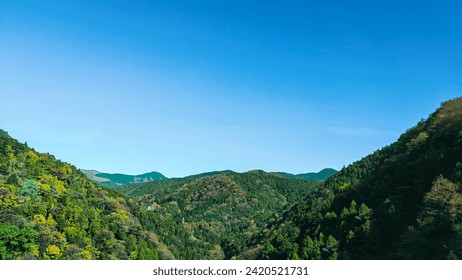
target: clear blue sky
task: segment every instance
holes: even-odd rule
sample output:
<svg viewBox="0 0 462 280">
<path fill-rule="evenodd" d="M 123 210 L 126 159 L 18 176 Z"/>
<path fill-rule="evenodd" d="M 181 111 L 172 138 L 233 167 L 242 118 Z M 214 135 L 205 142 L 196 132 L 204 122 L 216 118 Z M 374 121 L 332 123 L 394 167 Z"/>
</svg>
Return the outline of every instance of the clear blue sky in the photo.
<svg viewBox="0 0 462 280">
<path fill-rule="evenodd" d="M 0 128 L 7 130 L 12 136 L 42 152 L 47 152 L 80 168 L 136 174 L 156 170 L 170 177 L 224 169 L 243 171 L 254 169 L 300 173 L 318 171 L 325 167 L 340 168 L 396 140 L 400 134 L 436 109 L 442 101 L 462 95 L 462 2 L 458 1 L 175 1 L 45 1 L 3 0 L 0 4 Z"/>
</svg>

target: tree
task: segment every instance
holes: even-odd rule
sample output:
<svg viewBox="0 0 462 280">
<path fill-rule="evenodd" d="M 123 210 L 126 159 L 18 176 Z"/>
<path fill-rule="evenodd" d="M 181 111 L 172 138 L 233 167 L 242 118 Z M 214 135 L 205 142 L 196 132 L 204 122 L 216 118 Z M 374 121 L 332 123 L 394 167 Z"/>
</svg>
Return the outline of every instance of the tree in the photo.
<svg viewBox="0 0 462 280">
<path fill-rule="evenodd" d="M 454 259 L 462 257 L 462 200 L 461 187 L 457 184 L 439 176 L 434 182 L 431 189 L 424 197 L 424 206 L 417 220 L 416 224 L 410 227 L 402 237 L 400 247 L 400 256 L 409 259 Z"/>
<path fill-rule="evenodd" d="M 318 242 L 317 241 L 312 239 L 310 236 L 306 236 L 303 243 L 302 244 L 302 257 L 303 259 L 312 260 L 317 260 L 321 259 L 321 249 Z"/>
<path fill-rule="evenodd" d="M 18 258 L 26 253 L 30 252 L 34 253 L 35 245 L 35 240 L 38 234 L 34 229 L 28 227 L 22 228 L 13 225 L 7 224 L 0 224 L 0 259 L 6 260 L 9 259 L 14 259 Z"/>
<path fill-rule="evenodd" d="M 18 200 L 19 196 L 16 190 L 16 187 L 12 185 L 6 184 L 2 184 L 0 187 L 0 210 L 3 209 L 10 209 L 18 204 Z"/>
<path fill-rule="evenodd" d="M 55 245 L 51 245 L 46 248 L 44 256 L 45 259 L 50 259 L 55 260 L 60 258 L 61 256 L 61 251 L 59 247 Z"/>
<path fill-rule="evenodd" d="M 26 179 L 21 189 L 21 195 L 25 197 L 28 197 L 34 199 L 39 195 L 39 187 L 37 182 L 31 179 Z"/>
</svg>

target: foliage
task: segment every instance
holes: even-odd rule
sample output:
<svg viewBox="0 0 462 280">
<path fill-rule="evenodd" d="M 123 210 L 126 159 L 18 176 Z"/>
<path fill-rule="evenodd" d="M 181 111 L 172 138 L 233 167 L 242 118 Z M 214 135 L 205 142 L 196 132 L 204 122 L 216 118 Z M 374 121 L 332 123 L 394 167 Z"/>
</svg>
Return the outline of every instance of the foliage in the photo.
<svg viewBox="0 0 462 280">
<path fill-rule="evenodd" d="M 160 257 L 155 244 L 149 233 L 139 222 L 140 211 L 123 196 L 114 191 L 108 190 L 93 183 L 74 167 L 55 159 L 52 155 L 38 153 L 23 144 L 7 136 L 6 132 L 1 131 L 0 140 L 0 259 L 128 259 L 133 252 L 140 258 L 156 259 Z"/>
<path fill-rule="evenodd" d="M 24 257 L 27 256 L 23 253 L 33 254 L 32 255 L 36 254 L 36 249 L 35 240 L 37 237 L 37 232 L 30 227 L 20 227 L 6 223 L 2 223 L 0 226 L 0 259 L 4 260 Z"/>
<path fill-rule="evenodd" d="M 274 215 L 281 212 L 288 206 L 313 189 L 318 183 L 308 181 L 283 179 L 278 176 L 260 171 L 253 171 L 240 174 L 234 172 L 226 171 L 205 174 L 198 176 L 179 179 L 170 179 L 147 183 L 124 186 L 118 189 L 132 196 L 139 194 L 134 200 L 148 209 L 149 219 L 157 225 L 156 232 L 161 240 L 173 254 L 175 258 L 188 259 L 229 259 L 234 258 L 273 220 Z"/>
<path fill-rule="evenodd" d="M 293 207 L 281 221 L 268 230 L 270 233 L 256 242 L 262 244 L 260 258 L 292 258 L 296 252 L 298 257 L 308 259 L 328 259 L 332 258 L 351 259 L 453 259 L 462 257 L 462 199 L 460 186 L 462 179 L 462 98 L 445 102 L 428 120 L 422 121 L 402 135 L 396 142 L 358 161 L 343 169 Z"/>
</svg>

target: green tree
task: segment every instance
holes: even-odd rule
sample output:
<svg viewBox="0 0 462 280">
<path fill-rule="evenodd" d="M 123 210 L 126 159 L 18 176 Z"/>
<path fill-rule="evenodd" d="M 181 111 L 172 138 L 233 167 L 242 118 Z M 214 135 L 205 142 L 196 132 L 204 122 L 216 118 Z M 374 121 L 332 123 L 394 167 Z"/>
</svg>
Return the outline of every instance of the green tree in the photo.
<svg viewBox="0 0 462 280">
<path fill-rule="evenodd" d="M 38 183 L 34 180 L 30 179 L 26 179 L 21 189 L 21 195 L 27 197 L 34 199 L 39 195 L 39 188 Z"/>
<path fill-rule="evenodd" d="M 313 240 L 310 236 L 306 236 L 302 245 L 302 258 L 305 259 L 317 260 L 321 259 L 321 250 L 319 242 L 316 241 L 318 240 Z"/>
<path fill-rule="evenodd" d="M 50 259 L 55 260 L 60 258 L 62 254 L 61 255 L 61 251 L 59 247 L 55 245 L 51 245 L 46 248 L 44 256 L 45 259 Z"/>
<path fill-rule="evenodd" d="M 38 234 L 34 229 L 26 227 L 27 228 L 20 228 L 16 226 L 8 224 L 0 224 L 0 258 L 4 260 L 20 258 L 23 255 L 27 253 L 36 253 L 34 250 L 36 249 L 35 240 Z"/>
</svg>

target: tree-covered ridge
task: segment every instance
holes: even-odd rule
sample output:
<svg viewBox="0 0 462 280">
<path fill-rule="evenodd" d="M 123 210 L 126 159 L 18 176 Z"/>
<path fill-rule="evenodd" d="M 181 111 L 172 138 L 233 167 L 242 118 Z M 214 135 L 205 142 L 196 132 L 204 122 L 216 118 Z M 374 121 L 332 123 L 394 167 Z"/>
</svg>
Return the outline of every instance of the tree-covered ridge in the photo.
<svg viewBox="0 0 462 280">
<path fill-rule="evenodd" d="M 253 171 L 244 173 L 226 172 L 204 177 L 185 179 L 170 179 L 143 184 L 143 190 L 135 201 L 147 208 L 158 225 L 162 219 L 171 218 L 174 222 L 173 226 L 175 232 L 164 236 L 161 233 L 159 239 L 166 245 L 176 258 L 193 259 L 228 259 L 237 256 L 268 224 L 281 215 L 283 210 L 305 195 L 315 187 L 317 183 L 303 180 L 284 179 L 277 176 L 260 171 Z M 139 189 L 140 185 L 130 185 L 120 189 L 132 194 L 130 188 Z"/>
<path fill-rule="evenodd" d="M 299 174 L 294 174 L 283 172 L 272 172 L 272 174 L 275 174 L 281 176 L 282 178 L 295 179 L 300 179 L 316 181 L 322 181 L 326 180 L 337 173 L 338 171 L 334 169 L 330 168 L 326 168 L 318 172 L 314 172 Z"/>
<path fill-rule="evenodd" d="M 341 170 L 338 174 L 330 178 L 318 190 L 307 195 L 304 200 L 293 207 L 280 223 L 278 228 L 274 228 L 268 240 L 265 240 L 260 258 L 348 259 L 441 259 L 462 257 L 462 201 L 461 197 L 462 169 L 462 98 L 444 102 L 441 107 L 426 120 L 406 132 L 394 143 Z"/>
<path fill-rule="evenodd" d="M 153 181 L 142 183 L 131 184 L 127 184 L 115 187 L 114 189 L 125 194 L 126 196 L 131 197 L 139 197 L 146 194 L 150 194 L 159 189 L 165 188 L 192 180 L 215 175 L 230 173 L 235 173 L 230 170 L 225 170 L 223 171 L 216 171 L 198 174 L 185 177 L 177 178 L 166 178 L 162 180 Z"/>
<path fill-rule="evenodd" d="M 89 180 L 73 166 L 55 159 L 52 155 L 39 153 L 11 138 L 4 131 L 0 129 L 0 259 L 156 259 L 160 257 L 150 234 L 143 227 L 139 220 L 143 211 L 130 203 L 121 195 L 114 191 L 98 186 Z"/>
<path fill-rule="evenodd" d="M 80 169 L 89 179 L 103 186 L 112 188 L 123 185 L 128 184 L 147 182 L 165 179 L 167 178 L 164 175 L 158 172 L 151 172 L 138 175 L 131 175 L 115 173 L 116 174 L 109 173 L 105 173 L 99 172 L 95 170 L 88 170 Z"/>
</svg>

